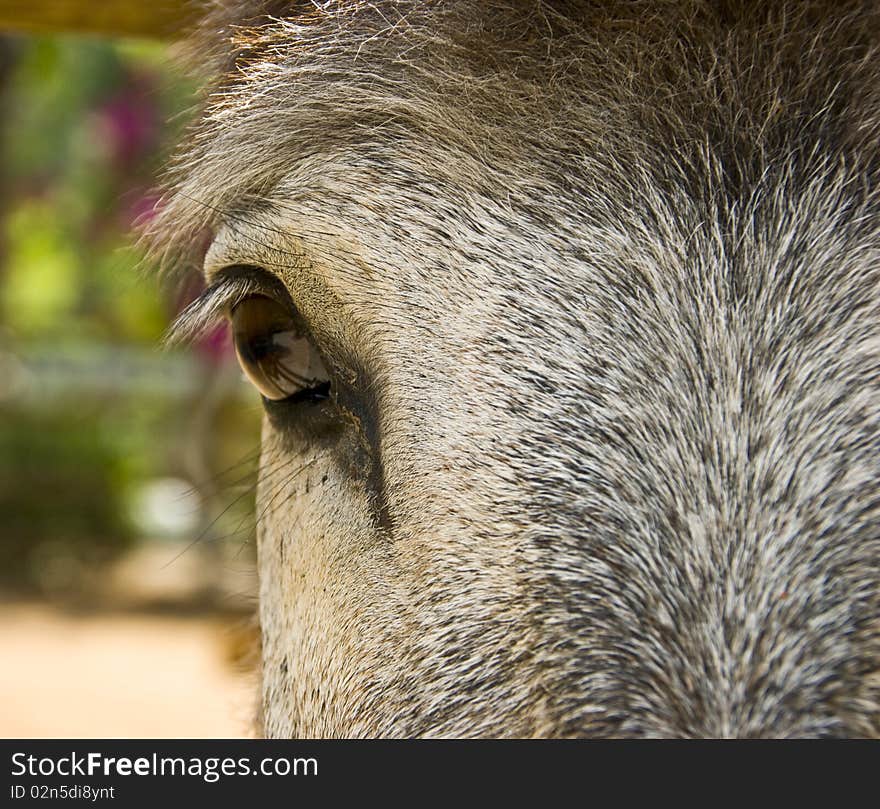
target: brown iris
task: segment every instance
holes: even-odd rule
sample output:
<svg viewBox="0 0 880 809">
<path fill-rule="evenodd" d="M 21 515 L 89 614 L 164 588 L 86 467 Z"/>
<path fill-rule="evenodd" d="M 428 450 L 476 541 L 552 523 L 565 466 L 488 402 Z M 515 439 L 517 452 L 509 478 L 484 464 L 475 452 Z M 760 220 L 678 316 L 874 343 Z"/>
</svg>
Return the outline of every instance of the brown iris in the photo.
<svg viewBox="0 0 880 809">
<path fill-rule="evenodd" d="M 243 371 L 264 397 L 271 400 L 325 398 L 329 392 L 329 376 L 320 355 L 300 323 L 287 308 L 267 297 L 257 295 L 246 298 L 234 307 L 231 318 L 235 350 Z"/>
</svg>

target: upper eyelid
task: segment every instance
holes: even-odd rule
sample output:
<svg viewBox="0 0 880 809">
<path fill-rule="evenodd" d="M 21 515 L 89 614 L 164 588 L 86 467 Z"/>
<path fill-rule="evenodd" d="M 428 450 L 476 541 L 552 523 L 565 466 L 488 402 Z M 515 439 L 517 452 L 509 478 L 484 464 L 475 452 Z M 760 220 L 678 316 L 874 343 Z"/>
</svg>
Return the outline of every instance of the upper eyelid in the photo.
<svg viewBox="0 0 880 809">
<path fill-rule="evenodd" d="M 300 266 L 305 254 L 301 251 L 290 252 L 283 241 L 290 237 L 291 230 L 270 227 L 266 222 L 256 220 L 246 212 L 236 216 L 228 215 L 213 237 L 204 258 L 203 271 L 208 282 L 213 283 L 217 276 L 225 272 L 229 266 L 249 265 L 255 257 L 259 265 L 266 268 L 287 269 L 293 266 Z"/>
</svg>

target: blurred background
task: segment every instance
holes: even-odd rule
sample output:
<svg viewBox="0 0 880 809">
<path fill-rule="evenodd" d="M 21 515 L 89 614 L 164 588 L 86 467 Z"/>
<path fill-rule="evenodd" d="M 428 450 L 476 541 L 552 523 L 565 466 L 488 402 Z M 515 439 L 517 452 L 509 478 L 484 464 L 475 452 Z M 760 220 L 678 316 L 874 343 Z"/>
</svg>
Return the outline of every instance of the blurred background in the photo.
<svg viewBox="0 0 880 809">
<path fill-rule="evenodd" d="M 259 441 L 260 403 L 242 382 L 223 328 L 185 350 L 164 351 L 159 344 L 169 322 L 199 290 L 197 278 L 163 290 L 144 264 L 132 227 L 152 212 L 159 169 L 197 101 L 196 86 L 176 69 L 165 44 L 150 41 L 64 35 L 0 34 L 0 597 L 0 737 L 249 736 L 256 697 L 254 669 L 256 658 L 253 494 Z"/>
</svg>

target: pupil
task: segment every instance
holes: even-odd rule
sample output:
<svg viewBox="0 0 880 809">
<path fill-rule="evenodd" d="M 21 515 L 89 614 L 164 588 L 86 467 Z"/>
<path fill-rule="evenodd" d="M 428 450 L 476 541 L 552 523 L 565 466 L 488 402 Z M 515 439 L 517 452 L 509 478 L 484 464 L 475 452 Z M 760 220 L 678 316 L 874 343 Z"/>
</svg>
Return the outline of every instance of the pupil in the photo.
<svg viewBox="0 0 880 809">
<path fill-rule="evenodd" d="M 259 364 L 269 356 L 278 352 L 279 348 L 274 341 L 275 334 L 269 334 L 250 338 L 245 340 L 242 353 L 245 360 L 253 364 Z"/>
</svg>

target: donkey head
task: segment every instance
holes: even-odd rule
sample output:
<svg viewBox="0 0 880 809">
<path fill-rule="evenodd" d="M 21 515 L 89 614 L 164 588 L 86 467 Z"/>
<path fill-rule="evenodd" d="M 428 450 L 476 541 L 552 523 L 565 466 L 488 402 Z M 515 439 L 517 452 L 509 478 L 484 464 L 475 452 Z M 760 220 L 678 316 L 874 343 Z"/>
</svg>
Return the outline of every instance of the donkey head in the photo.
<svg viewBox="0 0 880 809">
<path fill-rule="evenodd" d="M 218 74 L 155 228 L 158 250 L 179 257 L 207 226 L 214 237 L 204 263 L 209 290 L 182 319 L 183 332 L 221 311 L 230 318 L 242 367 L 264 396 L 265 420 L 258 502 L 264 725 L 269 735 L 875 735 L 880 733 L 880 207 L 879 16 L 863 3 L 621 2 L 338 0 L 224 4 L 204 24 L 197 52 Z"/>
</svg>

